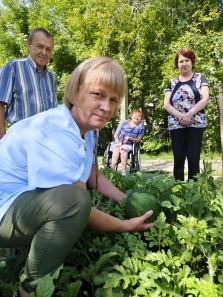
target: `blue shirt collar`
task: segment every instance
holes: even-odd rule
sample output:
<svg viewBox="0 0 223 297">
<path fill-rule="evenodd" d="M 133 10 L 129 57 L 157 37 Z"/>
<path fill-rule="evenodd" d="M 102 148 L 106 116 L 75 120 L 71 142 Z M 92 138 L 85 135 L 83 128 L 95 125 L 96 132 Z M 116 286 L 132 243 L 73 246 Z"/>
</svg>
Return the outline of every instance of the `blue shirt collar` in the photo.
<svg viewBox="0 0 223 297">
<path fill-rule="evenodd" d="M 35 63 L 31 57 L 30 54 L 27 59 L 28 59 L 28 61 L 30 64 L 36 71 L 40 72 L 39 68 Z M 42 75 L 46 73 L 47 71 L 48 73 L 48 69 L 46 65 L 44 67 L 44 71 Z"/>
</svg>

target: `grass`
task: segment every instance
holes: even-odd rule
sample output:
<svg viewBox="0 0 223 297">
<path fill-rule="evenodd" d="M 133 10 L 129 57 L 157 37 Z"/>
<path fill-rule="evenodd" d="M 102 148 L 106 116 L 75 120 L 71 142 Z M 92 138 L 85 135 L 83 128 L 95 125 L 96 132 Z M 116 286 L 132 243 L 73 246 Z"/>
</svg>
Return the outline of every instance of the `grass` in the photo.
<svg viewBox="0 0 223 297">
<path fill-rule="evenodd" d="M 140 156 L 142 161 L 143 160 L 156 160 L 161 159 L 159 160 L 173 161 L 173 154 L 168 152 L 162 152 L 164 153 L 156 154 L 141 154 Z"/>
<path fill-rule="evenodd" d="M 141 154 L 141 160 L 156 160 L 161 159 L 159 160 L 164 160 L 172 162 L 173 160 L 173 155 L 172 151 L 168 151 L 170 152 L 163 152 L 159 154 Z M 204 160 L 210 161 L 215 160 L 222 160 L 222 154 L 219 152 L 214 152 L 214 153 L 210 155 L 202 153 L 201 154 L 201 158 L 199 159 Z M 102 164 L 103 157 L 102 156 L 98 156 L 98 158 Z"/>
<path fill-rule="evenodd" d="M 163 152 L 159 154 L 141 154 L 141 160 L 156 160 L 161 159 L 159 160 L 173 161 L 173 155 L 172 151 L 168 151 L 170 152 Z M 222 154 L 219 152 L 214 152 L 214 153 L 210 155 L 208 154 L 201 153 L 201 158 L 199 159 L 204 160 L 210 161 L 215 160 L 222 160 Z"/>
</svg>

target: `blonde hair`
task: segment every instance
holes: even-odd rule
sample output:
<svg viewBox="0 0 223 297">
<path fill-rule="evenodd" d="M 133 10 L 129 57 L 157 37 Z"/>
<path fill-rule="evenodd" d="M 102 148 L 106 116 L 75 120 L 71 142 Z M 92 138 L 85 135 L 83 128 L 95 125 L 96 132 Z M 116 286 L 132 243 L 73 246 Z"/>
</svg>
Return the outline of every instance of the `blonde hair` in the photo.
<svg viewBox="0 0 223 297">
<path fill-rule="evenodd" d="M 78 106 L 77 101 L 77 95 L 79 90 L 82 86 L 87 83 L 99 84 L 103 84 L 107 86 L 111 90 L 119 96 L 119 101 L 117 107 L 119 106 L 124 96 L 125 92 L 126 84 L 124 75 L 123 71 L 121 67 L 117 62 L 110 58 L 104 57 L 94 57 L 88 59 L 84 61 L 73 71 L 68 79 L 64 95 L 64 102 L 67 107 L 71 109 L 73 105 Z"/>
</svg>

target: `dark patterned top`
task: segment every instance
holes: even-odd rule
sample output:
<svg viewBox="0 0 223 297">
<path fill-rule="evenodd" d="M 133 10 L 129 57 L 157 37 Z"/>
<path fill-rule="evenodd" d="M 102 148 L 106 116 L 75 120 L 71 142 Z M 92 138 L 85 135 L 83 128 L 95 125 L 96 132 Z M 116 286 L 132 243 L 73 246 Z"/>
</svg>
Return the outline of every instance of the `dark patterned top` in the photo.
<svg viewBox="0 0 223 297">
<path fill-rule="evenodd" d="M 185 115 L 190 109 L 192 109 L 195 104 L 201 100 L 201 86 L 209 86 L 205 76 L 200 73 L 194 73 L 192 77 L 189 81 L 183 82 L 179 81 L 179 77 L 171 79 L 165 91 L 171 91 L 170 102 L 173 107 Z M 206 127 L 207 123 L 206 115 L 204 109 L 203 109 L 193 116 L 193 121 L 190 125 L 186 126 L 180 124 L 177 118 L 172 115 L 168 115 L 168 129 L 171 130 L 190 127 L 202 128 Z"/>
</svg>

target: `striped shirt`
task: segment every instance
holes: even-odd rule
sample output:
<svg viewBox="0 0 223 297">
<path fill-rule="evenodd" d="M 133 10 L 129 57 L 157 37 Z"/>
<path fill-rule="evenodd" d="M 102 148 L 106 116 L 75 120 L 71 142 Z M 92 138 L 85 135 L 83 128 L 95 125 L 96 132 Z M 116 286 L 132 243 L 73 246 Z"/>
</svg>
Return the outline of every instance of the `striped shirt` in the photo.
<svg viewBox="0 0 223 297">
<path fill-rule="evenodd" d="M 13 124 L 21 120 L 29 117 L 41 112 L 57 106 L 56 83 L 53 73 L 48 70 L 46 66 L 43 74 L 40 73 L 39 69 L 29 55 L 27 58 L 19 59 L 13 59 L 7 62 L 4 66 L 0 68 L 0 101 L 6 103 L 7 105 L 5 116 L 6 122 Z"/>
</svg>

